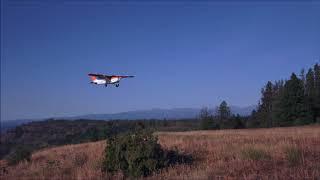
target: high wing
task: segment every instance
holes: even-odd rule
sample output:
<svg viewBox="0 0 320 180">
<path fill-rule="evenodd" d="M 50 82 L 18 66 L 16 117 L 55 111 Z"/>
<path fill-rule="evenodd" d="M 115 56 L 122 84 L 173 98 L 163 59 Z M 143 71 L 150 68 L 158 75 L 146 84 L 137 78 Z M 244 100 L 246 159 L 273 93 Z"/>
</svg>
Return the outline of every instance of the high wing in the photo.
<svg viewBox="0 0 320 180">
<path fill-rule="evenodd" d="M 125 78 L 132 78 L 136 76 L 134 76 L 130 75 L 132 76 L 124 75 L 119 75 L 121 76 L 117 75 L 112 75 L 112 77 L 116 77 Z"/>
<path fill-rule="evenodd" d="M 111 75 L 97 74 L 91 73 L 87 75 L 92 76 L 94 76 L 101 79 L 107 79 L 105 78 L 110 79 L 114 77 L 119 78 L 132 78 L 136 76 L 121 75 Z"/>
<path fill-rule="evenodd" d="M 104 79 L 108 76 L 101 74 L 97 74 L 91 73 L 87 75 L 96 77 L 100 79 Z"/>
</svg>

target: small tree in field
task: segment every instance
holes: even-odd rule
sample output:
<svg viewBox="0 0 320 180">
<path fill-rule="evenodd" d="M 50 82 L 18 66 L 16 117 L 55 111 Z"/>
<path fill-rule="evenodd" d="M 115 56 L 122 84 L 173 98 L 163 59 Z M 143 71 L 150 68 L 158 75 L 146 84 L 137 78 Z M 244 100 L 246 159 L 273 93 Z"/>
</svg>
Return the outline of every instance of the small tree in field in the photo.
<svg viewBox="0 0 320 180">
<path fill-rule="evenodd" d="M 179 155 L 176 151 L 171 151 L 163 150 L 157 142 L 157 137 L 153 136 L 150 132 L 140 130 L 133 133 L 127 134 L 114 137 L 107 140 L 107 146 L 105 150 L 105 158 L 103 164 L 103 170 L 109 172 L 122 171 L 125 176 L 134 177 L 147 176 L 156 171 L 160 169 L 176 163 L 180 163 L 191 162 L 191 157 Z"/>
<path fill-rule="evenodd" d="M 226 101 L 222 101 L 222 102 L 218 108 L 217 113 L 218 118 L 221 120 L 226 120 L 230 118 L 231 116 L 231 112 L 230 108 L 227 103 Z"/>
<path fill-rule="evenodd" d="M 226 101 L 222 101 L 220 105 L 219 106 L 218 108 L 217 106 L 216 115 L 217 120 L 218 118 L 219 125 L 221 129 L 229 128 L 229 127 L 228 123 L 229 124 L 228 120 L 230 120 L 231 116 L 231 112 L 230 108 L 227 103 Z"/>
</svg>

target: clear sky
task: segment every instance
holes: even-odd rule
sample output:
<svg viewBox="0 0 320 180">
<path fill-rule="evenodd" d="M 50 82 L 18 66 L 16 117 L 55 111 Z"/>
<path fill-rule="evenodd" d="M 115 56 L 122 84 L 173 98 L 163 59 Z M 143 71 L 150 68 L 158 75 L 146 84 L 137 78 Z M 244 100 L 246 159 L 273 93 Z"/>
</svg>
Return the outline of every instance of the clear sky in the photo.
<svg viewBox="0 0 320 180">
<path fill-rule="evenodd" d="M 215 105 L 225 100 L 230 104 L 241 106 L 256 104 L 259 100 L 261 87 L 269 80 L 276 80 L 289 77 L 291 72 L 299 73 L 302 68 L 308 68 L 320 60 L 320 1 L 283 1 L 279 3 L 263 1 L 256 2 L 252 1 L 212 1 L 208 3 L 204 1 L 154 1 L 146 3 L 142 1 L 132 1 L 128 3 L 116 1 L 96 1 L 72 0 L 64 1 L 2 0 L 1 9 L 1 119 L 41 118 L 56 116 L 67 116 L 97 113 L 109 113 L 156 108 L 198 107 Z M 122 80 L 119 88 L 98 86 L 91 85 L 87 76 L 89 72 L 136 75 L 136 78 Z"/>
</svg>

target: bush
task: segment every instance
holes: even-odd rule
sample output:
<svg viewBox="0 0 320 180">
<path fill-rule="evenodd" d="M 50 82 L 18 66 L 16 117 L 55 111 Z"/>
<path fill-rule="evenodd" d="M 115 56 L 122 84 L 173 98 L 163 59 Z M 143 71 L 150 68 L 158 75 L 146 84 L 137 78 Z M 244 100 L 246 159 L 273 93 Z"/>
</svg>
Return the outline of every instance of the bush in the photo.
<svg viewBox="0 0 320 180">
<path fill-rule="evenodd" d="M 293 147 L 288 147 L 285 149 L 285 153 L 287 161 L 288 161 L 290 166 L 292 166 L 296 165 L 300 162 L 302 158 L 302 154 L 300 150 L 296 147 L 292 146 Z"/>
<path fill-rule="evenodd" d="M 137 177 L 150 175 L 151 173 L 168 166 L 172 164 L 178 163 L 191 162 L 191 157 L 184 156 L 180 156 L 176 151 L 166 151 L 161 148 L 160 144 L 157 143 L 157 138 L 153 136 L 150 132 L 142 131 L 137 131 L 139 132 L 129 134 L 116 136 L 107 140 L 107 146 L 105 152 L 105 158 L 103 164 L 103 170 L 105 171 L 114 172 L 119 170 L 123 172 L 125 176 Z"/>
<path fill-rule="evenodd" d="M 251 147 L 244 149 L 241 151 L 241 154 L 244 159 L 253 160 L 266 160 L 271 159 L 270 155 L 265 151 L 261 149 L 258 149 Z"/>
<path fill-rule="evenodd" d="M 13 165 L 19 163 L 21 161 L 25 160 L 30 161 L 31 157 L 31 150 L 29 148 L 21 146 L 18 147 L 14 150 L 16 151 L 11 152 L 6 159 L 7 159 L 9 165 Z"/>
</svg>

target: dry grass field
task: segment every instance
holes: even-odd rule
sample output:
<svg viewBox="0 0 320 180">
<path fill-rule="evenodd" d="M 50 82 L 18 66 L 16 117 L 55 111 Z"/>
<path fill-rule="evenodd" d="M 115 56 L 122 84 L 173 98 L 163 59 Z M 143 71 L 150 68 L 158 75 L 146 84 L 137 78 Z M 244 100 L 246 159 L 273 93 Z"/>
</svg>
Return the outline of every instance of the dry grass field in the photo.
<svg viewBox="0 0 320 180">
<path fill-rule="evenodd" d="M 164 169 L 145 179 L 258 179 L 320 179 L 320 126 L 305 126 L 303 127 L 296 127 L 264 129 L 227 130 L 209 131 L 171 132 L 158 132 L 159 141 L 162 146 L 169 149 L 176 148 L 182 153 L 192 154 L 195 159 L 192 165 L 178 165 Z M 2 172 L 0 178 L 3 179 L 111 179 L 123 179 L 121 173 L 111 176 L 111 174 L 103 174 L 100 170 L 105 143 L 104 141 L 74 145 L 69 145 L 48 149 L 41 150 L 33 154 L 30 162 L 23 162 L 15 166 L 7 167 L 7 172 Z"/>
</svg>

